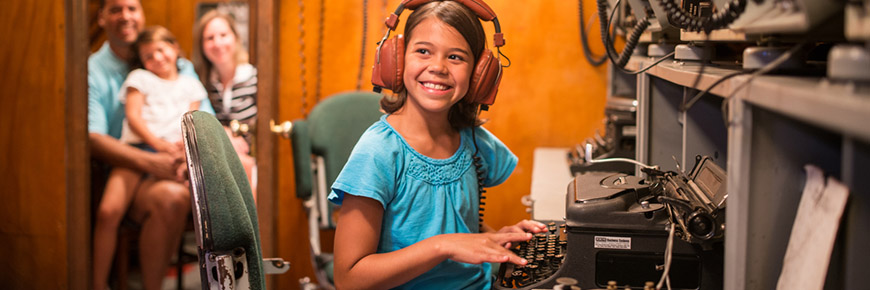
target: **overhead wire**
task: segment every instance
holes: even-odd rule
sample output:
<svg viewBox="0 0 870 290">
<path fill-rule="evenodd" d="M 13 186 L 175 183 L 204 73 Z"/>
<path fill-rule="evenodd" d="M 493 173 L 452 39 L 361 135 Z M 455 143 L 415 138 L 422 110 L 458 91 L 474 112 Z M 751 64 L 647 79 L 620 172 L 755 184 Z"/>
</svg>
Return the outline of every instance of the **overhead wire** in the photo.
<svg viewBox="0 0 870 290">
<path fill-rule="evenodd" d="M 579 23 L 580 37 L 585 59 L 593 66 L 599 66 L 603 64 L 607 61 L 607 55 L 595 56 L 590 49 L 588 37 L 586 30 L 584 11 L 584 7 L 583 0 L 578 0 L 579 4 Z M 594 13 L 592 17 L 594 17 Z"/>
<path fill-rule="evenodd" d="M 729 99 L 740 90 L 751 82 L 755 78 L 758 76 L 769 73 L 777 68 L 783 63 L 792 57 L 794 54 L 805 46 L 808 42 L 803 42 L 796 45 L 766 65 L 759 69 L 753 69 L 737 71 L 728 74 L 719 79 L 704 90 L 700 92 L 688 101 L 686 103 L 682 110 L 684 112 L 691 108 L 699 99 L 711 91 L 715 87 L 727 80 L 736 76 L 751 73 L 751 76 L 732 91 L 733 92 L 724 98 Z"/>
<path fill-rule="evenodd" d="M 697 87 L 702 77 L 708 60 L 702 54 L 699 69 L 691 88 L 697 90 Z M 680 112 L 686 112 L 682 109 L 685 107 L 687 101 L 686 98 L 687 94 L 685 92 L 683 95 L 683 99 L 681 102 L 679 109 Z M 710 34 L 705 32 L 705 43 L 709 42 L 710 38 Z"/>
<path fill-rule="evenodd" d="M 690 99 L 680 108 L 680 112 L 685 112 L 689 110 L 699 99 L 711 91 L 715 87 L 727 80 L 736 76 L 753 72 L 756 70 L 746 70 L 736 71 L 728 74 L 715 81 L 715 82 L 702 91 L 698 93 Z"/>
</svg>

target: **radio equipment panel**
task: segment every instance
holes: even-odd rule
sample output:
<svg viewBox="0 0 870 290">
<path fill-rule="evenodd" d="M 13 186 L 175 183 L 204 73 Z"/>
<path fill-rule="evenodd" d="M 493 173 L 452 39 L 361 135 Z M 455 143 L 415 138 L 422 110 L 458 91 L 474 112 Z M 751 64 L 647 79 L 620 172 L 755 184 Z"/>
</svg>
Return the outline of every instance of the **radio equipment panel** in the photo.
<svg viewBox="0 0 870 290">
<path fill-rule="evenodd" d="M 725 172 L 708 157 L 698 156 L 691 173 L 658 171 L 654 166 L 642 170 L 648 174 L 646 178 L 615 172 L 586 172 L 579 174 L 569 183 L 566 195 L 566 218 L 555 233 L 555 222 L 550 222 L 550 234 L 538 234 L 531 241 L 512 247 L 513 251 L 530 262 L 525 266 L 502 264 L 495 285 L 496 289 L 553 289 L 558 285 L 564 289 L 557 279 L 571 278 L 582 289 L 604 288 L 613 283 L 620 288 L 643 289 L 650 282 L 658 282 L 663 275 L 666 258 L 670 260 L 669 278 L 672 289 L 722 289 L 724 220 L 724 210 L 727 193 L 725 186 Z M 670 252 L 666 251 L 670 237 L 672 243 Z M 674 233 L 672 237 L 668 229 L 673 225 Z"/>
</svg>

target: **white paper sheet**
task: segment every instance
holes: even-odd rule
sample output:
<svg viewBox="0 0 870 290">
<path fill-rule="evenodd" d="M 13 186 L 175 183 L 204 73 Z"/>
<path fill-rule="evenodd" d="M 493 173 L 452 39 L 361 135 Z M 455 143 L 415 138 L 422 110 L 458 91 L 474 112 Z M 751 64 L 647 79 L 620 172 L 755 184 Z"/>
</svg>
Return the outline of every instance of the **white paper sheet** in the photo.
<svg viewBox="0 0 870 290">
<path fill-rule="evenodd" d="M 793 289 L 810 290 L 823 288 L 832 251 L 842 215 L 848 198 L 849 189 L 837 180 L 829 177 L 826 183 L 821 169 L 812 165 L 806 165 L 807 179 L 792 230 L 784 259 L 782 271 L 777 284 L 777 290 L 789 290 Z"/>
</svg>

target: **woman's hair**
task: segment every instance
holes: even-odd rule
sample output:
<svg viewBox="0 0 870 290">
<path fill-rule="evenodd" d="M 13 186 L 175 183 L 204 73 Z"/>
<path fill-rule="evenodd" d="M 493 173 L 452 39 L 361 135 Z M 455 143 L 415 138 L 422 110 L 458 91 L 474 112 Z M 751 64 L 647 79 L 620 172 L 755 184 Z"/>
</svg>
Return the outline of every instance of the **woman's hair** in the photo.
<svg viewBox="0 0 870 290">
<path fill-rule="evenodd" d="M 214 10 L 210 10 L 199 19 L 194 31 L 194 38 L 193 61 L 195 69 L 203 84 L 208 84 L 208 80 L 213 69 L 214 65 L 211 61 L 206 58 L 203 45 L 203 35 L 205 27 L 212 21 L 216 19 L 222 19 L 226 21 L 236 39 L 235 52 L 235 65 L 249 62 L 249 57 L 247 52 L 242 45 L 242 41 L 237 30 L 235 20 L 231 15 Z"/>
<path fill-rule="evenodd" d="M 151 26 L 146 28 L 138 34 L 136 41 L 131 46 L 132 54 L 129 61 L 132 69 L 144 68 L 144 64 L 140 56 L 140 49 L 142 45 L 160 41 L 166 42 L 178 49 L 178 57 L 181 57 L 181 52 L 178 48 L 178 42 L 172 33 L 164 27 L 160 26 Z"/>
<path fill-rule="evenodd" d="M 474 58 L 472 64 L 473 68 L 485 48 L 486 42 L 484 30 L 476 14 L 462 4 L 452 1 L 435 1 L 419 7 L 409 16 L 404 29 L 405 38 L 405 47 L 407 47 L 415 27 L 424 20 L 430 17 L 435 17 L 457 30 L 469 45 Z M 450 108 L 448 114 L 448 120 L 453 128 L 458 129 L 478 125 L 482 123 L 477 117 L 477 109 L 479 104 L 467 102 L 467 98 L 476 96 L 464 96 L 463 100 L 459 101 Z M 407 90 L 404 90 L 393 96 L 384 96 L 380 102 L 381 108 L 387 113 L 392 113 L 404 106 L 407 98 Z"/>
</svg>

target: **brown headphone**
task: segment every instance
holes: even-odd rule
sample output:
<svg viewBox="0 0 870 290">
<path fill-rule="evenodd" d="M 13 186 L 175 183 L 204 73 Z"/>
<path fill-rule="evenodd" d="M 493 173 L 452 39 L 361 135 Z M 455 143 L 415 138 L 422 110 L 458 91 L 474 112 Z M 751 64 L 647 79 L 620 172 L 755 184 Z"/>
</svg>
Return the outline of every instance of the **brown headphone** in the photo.
<svg viewBox="0 0 870 290">
<path fill-rule="evenodd" d="M 396 29 L 398 22 L 398 17 L 405 8 L 412 10 L 434 0 L 403 0 L 395 11 L 385 21 L 388 30 L 379 44 L 376 54 L 376 59 L 373 67 L 372 82 L 378 92 L 382 87 L 397 93 L 404 90 L 403 78 L 405 43 L 403 34 L 388 39 L 390 32 Z M 484 49 L 477 61 L 474 69 L 465 101 L 485 105 L 493 105 L 501 77 L 502 67 L 500 60 L 488 49 Z M 495 47 L 498 48 L 504 45 L 505 41 L 496 15 L 490 7 L 481 0 L 451 0 L 461 4 L 473 11 L 481 20 L 493 22 L 496 32 L 493 37 Z"/>
</svg>

